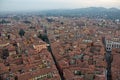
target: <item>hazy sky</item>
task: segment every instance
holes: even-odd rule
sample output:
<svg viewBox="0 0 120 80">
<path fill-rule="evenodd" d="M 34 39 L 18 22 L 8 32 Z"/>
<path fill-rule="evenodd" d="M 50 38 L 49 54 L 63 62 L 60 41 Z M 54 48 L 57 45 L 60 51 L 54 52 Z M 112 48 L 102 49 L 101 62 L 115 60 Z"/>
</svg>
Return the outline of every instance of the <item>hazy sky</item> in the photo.
<svg viewBox="0 0 120 80">
<path fill-rule="evenodd" d="M 76 8 L 91 7 L 107 7 L 105 8 L 115 7 L 120 9 L 120 0 L 0 0 L 0 11 L 17 11 L 32 10 L 41 10 L 56 9 L 72 9 Z"/>
</svg>

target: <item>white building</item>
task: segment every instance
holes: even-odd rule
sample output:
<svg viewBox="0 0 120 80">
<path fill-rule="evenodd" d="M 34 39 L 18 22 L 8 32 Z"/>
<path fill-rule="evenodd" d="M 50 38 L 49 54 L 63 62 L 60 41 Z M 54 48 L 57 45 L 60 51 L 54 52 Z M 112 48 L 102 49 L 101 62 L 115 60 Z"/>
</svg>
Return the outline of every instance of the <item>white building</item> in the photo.
<svg viewBox="0 0 120 80">
<path fill-rule="evenodd" d="M 106 40 L 106 49 L 107 51 L 111 51 L 113 47 L 114 48 L 120 48 L 120 42 L 117 42 Z"/>
</svg>

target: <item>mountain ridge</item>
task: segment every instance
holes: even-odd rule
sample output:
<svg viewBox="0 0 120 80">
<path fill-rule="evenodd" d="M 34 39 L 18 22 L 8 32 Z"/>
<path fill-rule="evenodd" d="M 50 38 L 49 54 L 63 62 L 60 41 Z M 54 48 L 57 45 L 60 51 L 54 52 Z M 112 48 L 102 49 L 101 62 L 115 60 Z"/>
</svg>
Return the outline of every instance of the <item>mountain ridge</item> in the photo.
<svg viewBox="0 0 120 80">
<path fill-rule="evenodd" d="M 71 16 L 72 17 L 73 16 L 80 17 L 84 16 L 83 17 L 98 18 L 102 18 L 113 19 L 120 19 L 120 9 L 115 8 L 111 8 L 97 7 L 87 7 L 89 8 L 84 8 L 70 9 L 64 9 L 66 10 L 62 9 L 58 9 L 52 10 L 41 11 L 40 14 L 51 16 L 69 16 L 67 17 Z"/>
</svg>

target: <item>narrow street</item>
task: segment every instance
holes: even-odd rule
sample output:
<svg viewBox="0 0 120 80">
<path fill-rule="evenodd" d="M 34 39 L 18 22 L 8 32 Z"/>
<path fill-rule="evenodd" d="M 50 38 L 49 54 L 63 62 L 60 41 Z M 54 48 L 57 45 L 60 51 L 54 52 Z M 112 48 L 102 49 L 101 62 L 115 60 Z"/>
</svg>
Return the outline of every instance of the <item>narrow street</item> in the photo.
<svg viewBox="0 0 120 80">
<path fill-rule="evenodd" d="M 48 49 L 51 54 L 54 61 L 57 69 L 59 72 L 61 79 L 62 80 L 64 80 L 63 74 L 60 70 L 58 66 L 58 64 L 52 52 L 51 46 L 48 46 Z M 50 43 L 49 42 L 49 44 L 50 44 Z"/>
<path fill-rule="evenodd" d="M 112 80 L 111 69 L 111 64 L 113 60 L 112 50 L 111 52 L 112 48 L 110 47 L 106 47 L 107 43 L 106 45 L 106 41 L 105 36 L 102 41 L 106 52 L 105 55 L 105 57 L 107 65 L 106 72 L 106 76 L 107 80 Z"/>
<path fill-rule="evenodd" d="M 107 70 L 106 68 L 107 72 L 107 80 L 112 80 L 111 69 L 111 65 L 113 58 L 112 57 L 112 53 L 110 51 L 106 51 L 106 55 L 105 56 L 107 64 Z"/>
<path fill-rule="evenodd" d="M 63 73 L 61 72 L 57 62 L 52 52 L 51 45 L 48 38 L 47 33 L 46 31 L 44 39 L 41 39 L 44 41 L 48 44 L 50 45 L 47 47 L 49 52 L 51 53 L 53 59 L 57 69 L 60 75 L 61 79 L 62 80 L 64 80 Z"/>
</svg>

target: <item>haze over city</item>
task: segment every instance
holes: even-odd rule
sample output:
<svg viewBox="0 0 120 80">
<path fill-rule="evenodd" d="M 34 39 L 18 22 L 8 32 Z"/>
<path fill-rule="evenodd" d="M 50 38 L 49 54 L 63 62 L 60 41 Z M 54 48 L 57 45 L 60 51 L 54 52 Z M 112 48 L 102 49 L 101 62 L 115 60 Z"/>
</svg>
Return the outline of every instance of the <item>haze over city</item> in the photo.
<svg viewBox="0 0 120 80">
<path fill-rule="evenodd" d="M 99 7 L 112 8 L 110 7 L 119 8 L 120 10 L 120 1 L 118 0 L 0 0 L 0 11 L 27 11 L 25 10 L 30 11 L 42 10 L 57 9 L 72 9 L 79 8 L 94 7 Z"/>
<path fill-rule="evenodd" d="M 0 80 L 120 80 L 120 22 L 120 0 L 0 0 Z"/>
</svg>

